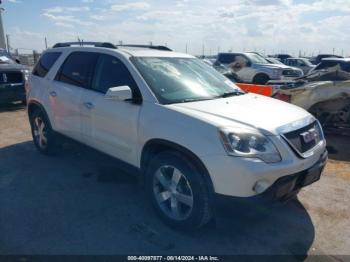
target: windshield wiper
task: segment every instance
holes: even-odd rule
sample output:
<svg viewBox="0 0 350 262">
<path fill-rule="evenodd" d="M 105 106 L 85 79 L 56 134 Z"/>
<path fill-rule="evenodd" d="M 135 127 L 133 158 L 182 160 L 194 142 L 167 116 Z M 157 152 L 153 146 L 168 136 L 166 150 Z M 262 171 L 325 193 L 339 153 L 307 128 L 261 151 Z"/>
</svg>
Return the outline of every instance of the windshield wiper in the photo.
<svg viewBox="0 0 350 262">
<path fill-rule="evenodd" d="M 180 103 L 196 102 L 199 101 L 211 100 L 214 98 L 187 98 L 180 101 Z"/>
<path fill-rule="evenodd" d="M 237 90 L 230 92 L 226 92 L 219 96 L 217 97 L 224 98 L 233 96 L 237 96 L 242 95 L 247 93 Z"/>
</svg>

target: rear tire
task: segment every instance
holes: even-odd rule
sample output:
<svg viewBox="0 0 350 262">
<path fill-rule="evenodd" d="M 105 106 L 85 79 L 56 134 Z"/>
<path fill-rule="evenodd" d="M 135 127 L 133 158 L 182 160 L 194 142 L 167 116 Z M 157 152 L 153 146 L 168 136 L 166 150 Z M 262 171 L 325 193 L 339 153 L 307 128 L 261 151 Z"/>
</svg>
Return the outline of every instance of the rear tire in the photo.
<svg viewBox="0 0 350 262">
<path fill-rule="evenodd" d="M 212 211 L 209 190 L 198 168 L 180 154 L 172 151 L 167 151 L 157 154 L 151 161 L 146 171 L 146 190 L 149 197 L 155 210 L 159 216 L 166 224 L 179 229 L 197 229 L 208 223 L 212 217 Z"/>
<path fill-rule="evenodd" d="M 57 137 L 54 131 L 52 130 L 51 125 L 46 116 L 40 109 L 35 109 L 30 115 L 29 117 L 31 128 L 33 140 L 34 143 L 39 152 L 46 155 L 51 155 L 56 151 L 57 145 Z"/>
<path fill-rule="evenodd" d="M 253 84 L 261 85 L 265 85 L 270 79 L 269 76 L 268 76 L 264 74 L 259 74 L 255 76 L 253 80 Z"/>
</svg>

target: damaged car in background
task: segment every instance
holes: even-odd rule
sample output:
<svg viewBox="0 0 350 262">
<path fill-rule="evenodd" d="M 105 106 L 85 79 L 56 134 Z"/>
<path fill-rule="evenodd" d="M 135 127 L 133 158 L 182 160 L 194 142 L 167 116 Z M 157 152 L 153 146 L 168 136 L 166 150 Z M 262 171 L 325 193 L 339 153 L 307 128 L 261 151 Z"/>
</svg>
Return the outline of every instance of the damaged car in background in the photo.
<svg viewBox="0 0 350 262">
<path fill-rule="evenodd" d="M 270 80 L 292 79 L 297 78 L 303 76 L 302 70 L 295 68 L 282 64 L 272 64 L 268 61 L 262 56 L 254 52 L 247 52 L 243 53 L 219 53 L 215 65 L 224 65 L 235 73 L 242 82 L 246 83 L 250 83 L 264 85 Z"/>
<path fill-rule="evenodd" d="M 330 130 L 334 129 L 348 133 L 350 129 L 350 58 L 329 58 L 323 60 L 308 76 L 291 81 L 270 81 L 269 84 L 272 85 L 275 91 L 274 97 L 291 103 L 306 109 L 316 117 L 326 129 Z"/>
</svg>

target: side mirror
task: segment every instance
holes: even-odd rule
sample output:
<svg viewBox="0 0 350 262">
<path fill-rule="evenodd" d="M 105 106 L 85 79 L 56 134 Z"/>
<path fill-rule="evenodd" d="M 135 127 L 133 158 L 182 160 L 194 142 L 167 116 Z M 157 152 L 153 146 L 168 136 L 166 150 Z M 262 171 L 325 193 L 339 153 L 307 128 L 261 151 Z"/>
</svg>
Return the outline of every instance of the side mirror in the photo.
<svg viewBox="0 0 350 262">
<path fill-rule="evenodd" d="M 120 86 L 116 87 L 110 87 L 105 95 L 105 98 L 108 99 L 119 101 L 133 100 L 132 99 L 132 92 L 129 86 Z"/>
</svg>

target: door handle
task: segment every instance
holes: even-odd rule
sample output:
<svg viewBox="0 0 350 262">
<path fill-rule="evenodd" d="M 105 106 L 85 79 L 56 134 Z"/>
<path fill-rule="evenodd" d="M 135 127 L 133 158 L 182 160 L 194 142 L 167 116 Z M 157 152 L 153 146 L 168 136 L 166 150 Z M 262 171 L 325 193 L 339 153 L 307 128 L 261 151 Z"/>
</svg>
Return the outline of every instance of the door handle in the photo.
<svg viewBox="0 0 350 262">
<path fill-rule="evenodd" d="M 55 97 L 57 96 L 57 93 L 55 91 L 51 91 L 50 93 L 49 91 L 50 96 Z"/>
<path fill-rule="evenodd" d="M 83 103 L 86 108 L 89 109 L 93 109 L 94 107 L 93 103 L 89 102 L 84 102 L 86 103 Z"/>
</svg>

